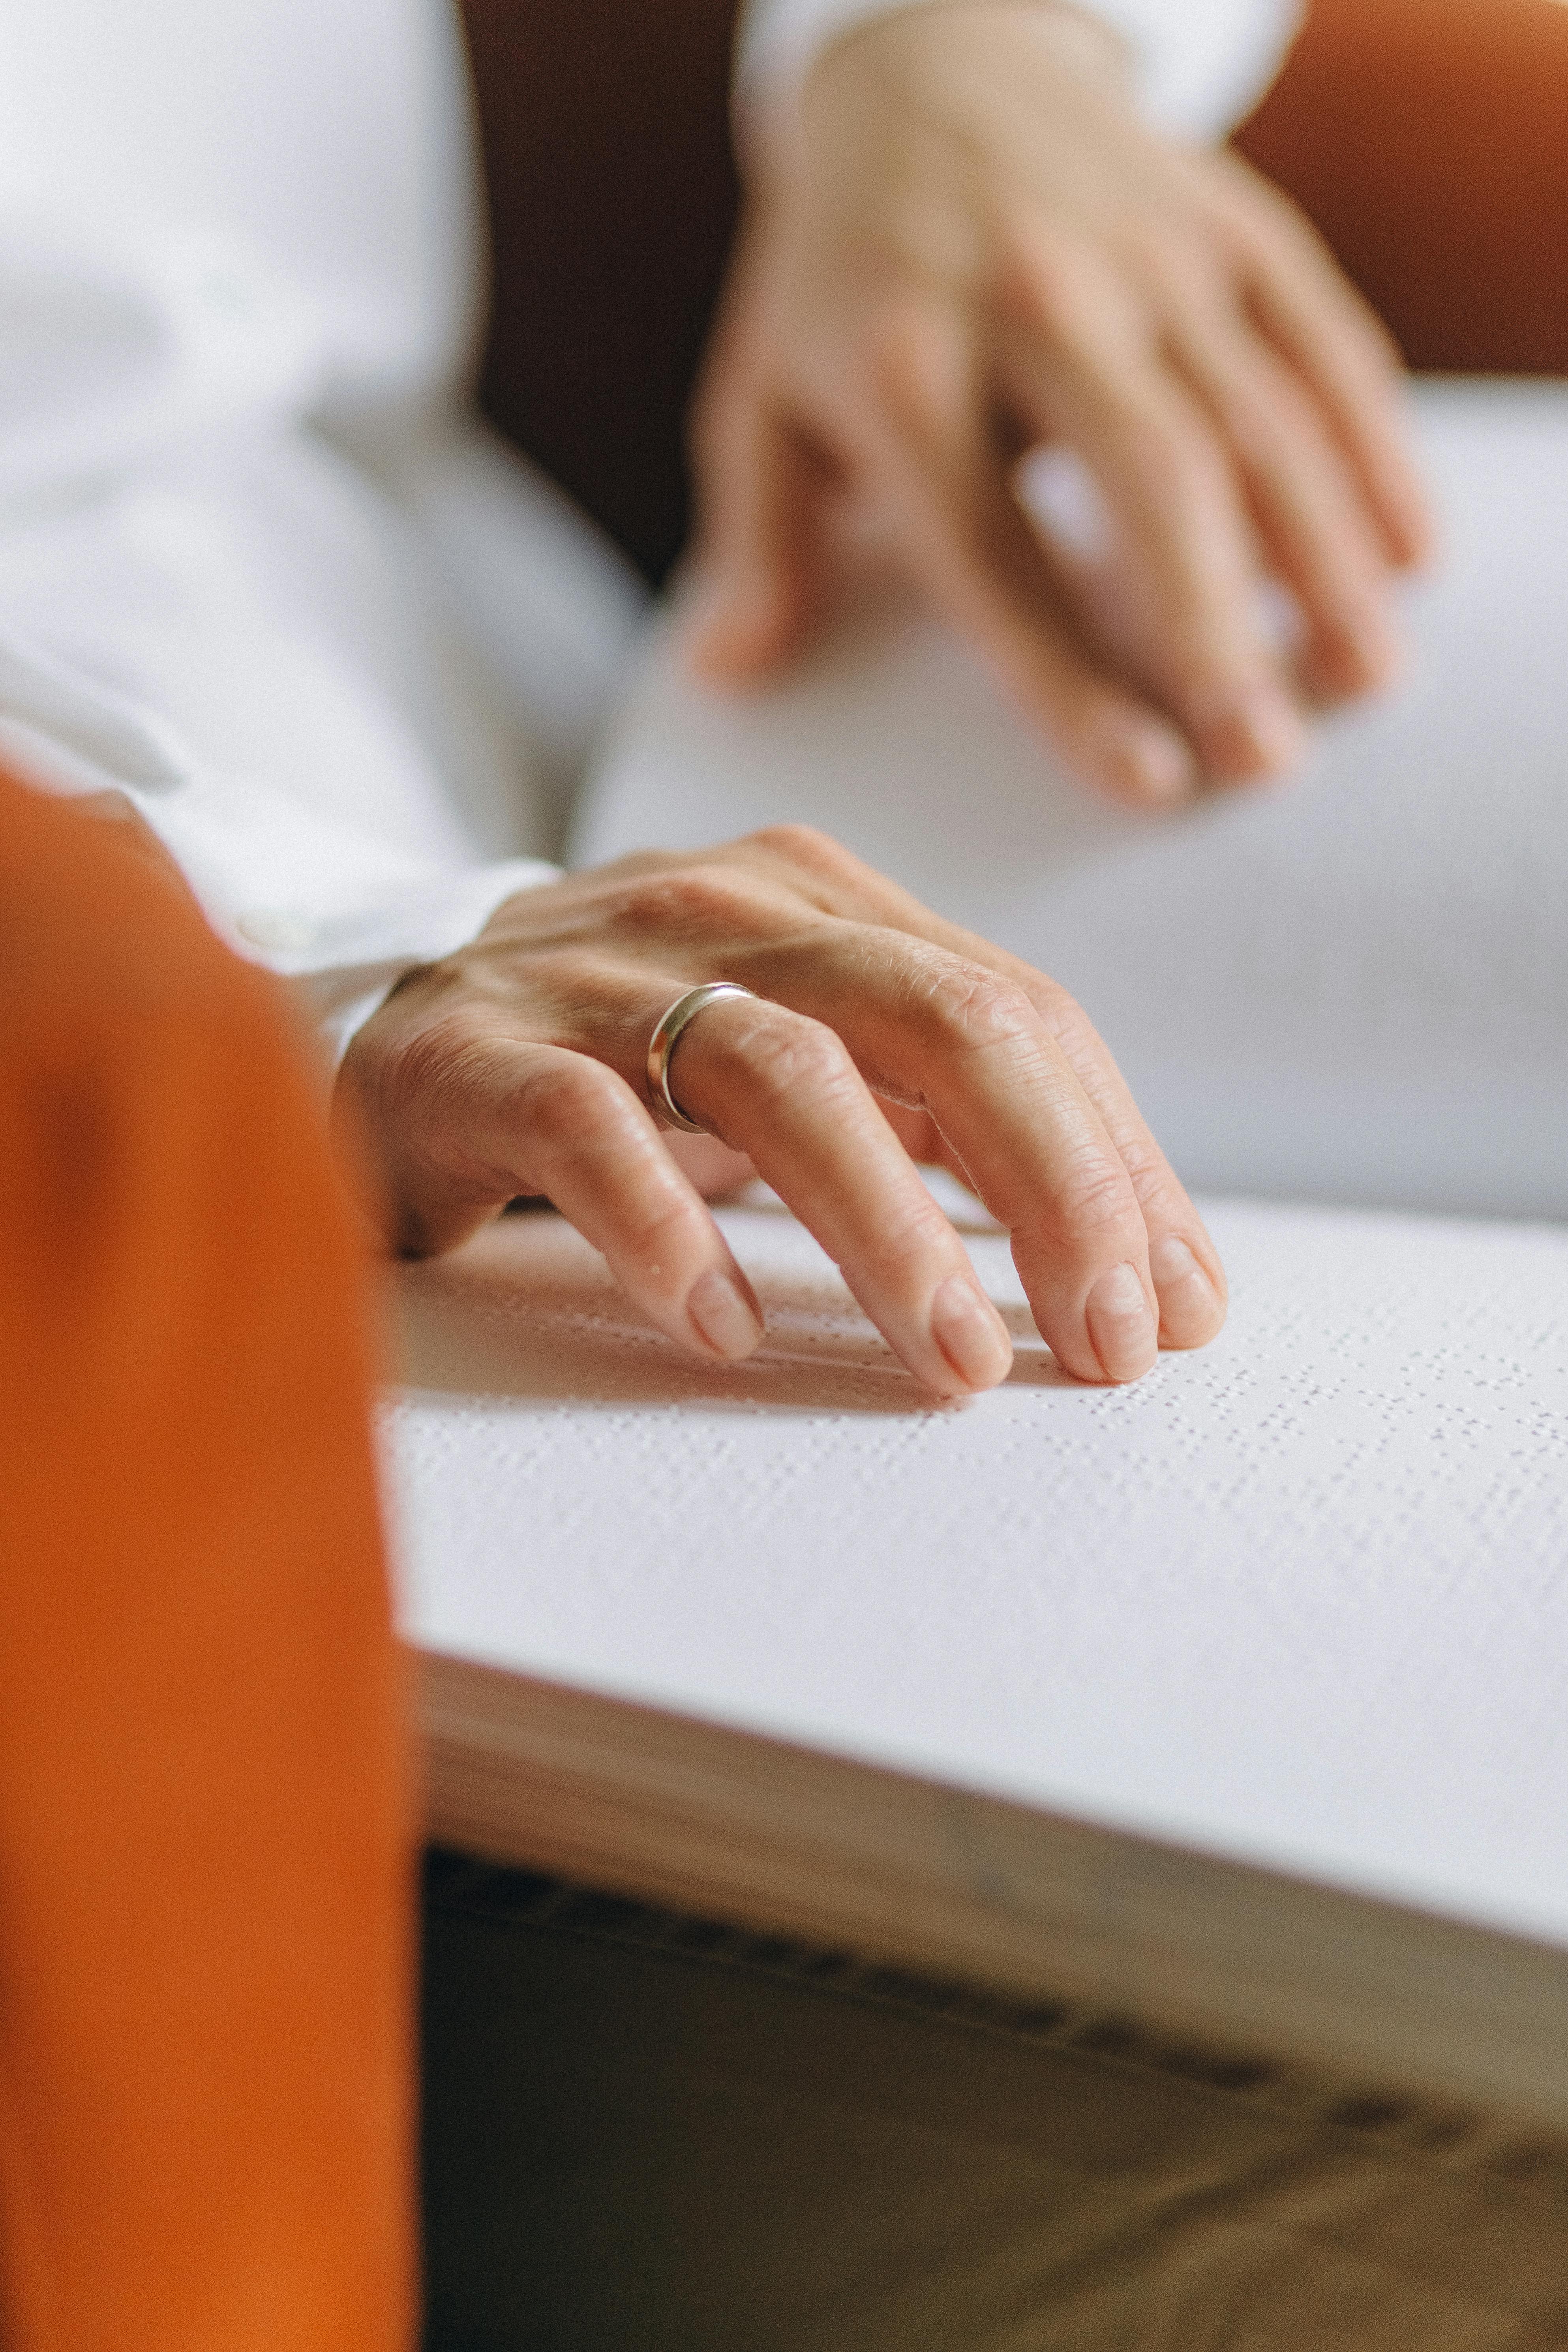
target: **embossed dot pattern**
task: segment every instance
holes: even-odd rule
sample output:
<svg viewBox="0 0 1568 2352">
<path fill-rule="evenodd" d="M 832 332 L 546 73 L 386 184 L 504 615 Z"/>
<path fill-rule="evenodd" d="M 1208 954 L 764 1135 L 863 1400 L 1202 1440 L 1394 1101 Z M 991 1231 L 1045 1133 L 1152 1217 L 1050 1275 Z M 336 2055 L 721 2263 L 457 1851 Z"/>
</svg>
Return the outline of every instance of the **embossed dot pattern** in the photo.
<svg viewBox="0 0 1568 2352">
<path fill-rule="evenodd" d="M 1203 1353 L 1168 1357 L 1135 1389 L 1100 1391 L 1068 1381 L 1034 1334 L 1004 1239 L 952 1191 L 950 1199 L 983 1279 L 1015 1329 L 1018 1361 L 1004 1389 L 963 1406 L 933 1405 L 895 1363 L 813 1241 L 765 1195 L 721 1217 L 767 1307 L 768 1336 L 755 1362 L 732 1373 L 691 1362 L 636 1317 L 593 1252 L 552 1214 L 507 1218 L 451 1259 L 400 1276 L 409 1384 L 385 1408 L 387 1453 L 411 1633 L 427 1645 L 686 1710 L 1568 1940 L 1568 1231 L 1230 1202 L 1208 1212 L 1234 1286 L 1229 1328 Z"/>
</svg>

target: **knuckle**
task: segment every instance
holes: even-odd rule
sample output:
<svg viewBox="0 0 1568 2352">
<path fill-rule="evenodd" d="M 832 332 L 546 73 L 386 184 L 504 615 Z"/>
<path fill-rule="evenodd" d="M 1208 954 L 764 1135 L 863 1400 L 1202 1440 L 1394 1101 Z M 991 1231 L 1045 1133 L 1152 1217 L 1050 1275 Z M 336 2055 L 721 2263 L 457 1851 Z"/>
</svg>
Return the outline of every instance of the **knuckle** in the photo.
<svg viewBox="0 0 1568 2352">
<path fill-rule="evenodd" d="M 1151 1136 L 1119 1137 L 1119 1146 L 1146 1231 L 1152 1234 L 1158 1230 L 1180 1230 L 1191 1222 L 1193 1212 L 1184 1192 Z"/>
<path fill-rule="evenodd" d="M 396 1107 L 396 1115 L 434 1133 L 455 1122 L 479 1083 L 486 1060 L 486 1040 L 475 1023 L 462 1012 L 451 1012 L 417 1024 L 394 1041 L 375 1074 L 375 1091 L 383 1104 Z"/>
<path fill-rule="evenodd" d="M 952 1225 L 945 1214 L 927 1196 L 888 1213 L 860 1254 L 860 1265 L 870 1278 L 897 1284 L 908 1276 L 910 1269 L 924 1262 L 934 1268 L 952 1265 L 954 1255 Z"/>
<path fill-rule="evenodd" d="M 858 870 L 858 861 L 832 836 L 810 824 L 788 822 L 773 824 L 746 837 L 746 845 L 779 861 L 802 867 L 815 875 L 835 877 Z"/>
<path fill-rule="evenodd" d="M 485 1042 L 469 1021 L 458 1014 L 418 1023 L 380 1050 L 356 1042 L 344 1064 L 344 1077 L 354 1092 L 396 1206 L 399 1250 L 404 1255 L 426 1256 L 440 1246 L 425 1214 L 434 1204 L 458 1197 L 484 1197 L 487 1172 L 472 1155 L 470 1143 L 483 1102 L 488 1062 Z"/>
<path fill-rule="evenodd" d="M 1063 1179 L 1054 1204 L 1053 1223 L 1058 1241 L 1070 1255 L 1094 1257 L 1133 1241 L 1142 1242 L 1142 1219 L 1129 1173 L 1121 1160 L 1097 1152 L 1086 1155 Z"/>
<path fill-rule="evenodd" d="M 790 887 L 821 913 L 844 914 L 880 908 L 887 899 L 887 887 L 879 875 L 834 837 L 808 824 L 781 822 L 747 837 L 739 846 L 764 859 L 773 867 L 783 868 Z"/>
<path fill-rule="evenodd" d="M 1044 982 L 1037 1006 L 1041 1019 L 1071 1066 L 1080 1074 L 1104 1066 L 1109 1057 L 1097 1029 L 1077 1000 L 1058 982 L 1047 980 Z"/>
<path fill-rule="evenodd" d="M 581 1054 L 561 1051 L 540 1057 L 521 1078 L 514 1098 L 515 1112 L 534 1152 L 548 1161 L 577 1153 L 598 1139 L 606 1126 L 616 1124 L 617 1112 L 632 1099 L 613 1071 Z"/>
<path fill-rule="evenodd" d="M 1029 997 L 1019 985 L 982 967 L 959 964 L 941 968 L 929 984 L 928 1003 L 946 1036 L 963 1051 L 981 1050 L 1037 1031 L 1037 1016 Z"/>
<path fill-rule="evenodd" d="M 741 934 L 755 918 L 754 889 L 742 874 L 715 863 L 677 867 L 634 880 L 625 890 L 616 911 L 617 929 L 637 940 L 668 939 L 673 942 Z"/>
<path fill-rule="evenodd" d="M 857 1076 L 847 1050 L 833 1030 L 803 1015 L 776 1013 L 755 1027 L 742 1047 L 747 1087 L 761 1110 L 791 1097 L 809 1097 L 818 1102 L 854 1087 Z"/>
<path fill-rule="evenodd" d="M 1070 237 L 1054 232 L 1033 217 L 1018 215 L 1004 221 L 999 226 L 996 298 L 1004 315 L 1032 321 L 1068 339 L 1087 310 L 1092 308 L 1100 290 L 1098 272 L 1089 256 Z"/>
</svg>

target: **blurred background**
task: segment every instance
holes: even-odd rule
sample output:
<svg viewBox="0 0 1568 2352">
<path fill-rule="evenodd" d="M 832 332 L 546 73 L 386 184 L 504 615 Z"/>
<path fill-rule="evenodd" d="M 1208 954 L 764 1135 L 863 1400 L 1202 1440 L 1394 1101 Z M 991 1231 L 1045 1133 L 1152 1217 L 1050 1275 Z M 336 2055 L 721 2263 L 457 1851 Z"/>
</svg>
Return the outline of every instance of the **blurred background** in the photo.
<svg viewBox="0 0 1568 2352">
<path fill-rule="evenodd" d="M 489 418 L 580 500 L 656 585 L 666 576 L 687 535 L 684 415 L 735 224 L 738 193 L 728 136 L 730 53 L 738 0 L 463 0 L 488 179 L 494 297 L 480 394 Z M 1563 0 L 1314 0 L 1286 69 L 1235 143 L 1298 199 L 1390 326 L 1415 370 L 1568 376 L 1568 6 Z"/>
</svg>

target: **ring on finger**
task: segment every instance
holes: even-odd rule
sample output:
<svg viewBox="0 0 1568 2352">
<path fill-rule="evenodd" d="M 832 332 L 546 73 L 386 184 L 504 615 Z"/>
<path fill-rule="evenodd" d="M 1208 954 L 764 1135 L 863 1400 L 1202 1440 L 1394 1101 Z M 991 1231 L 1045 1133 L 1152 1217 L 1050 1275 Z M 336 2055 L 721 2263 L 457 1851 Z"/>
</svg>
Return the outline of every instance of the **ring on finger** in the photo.
<svg viewBox="0 0 1568 2352">
<path fill-rule="evenodd" d="M 682 1112 L 669 1087 L 668 1068 L 674 1048 L 691 1020 L 712 1003 L 731 998 L 754 1000 L 754 992 L 737 983 L 716 982 L 700 985 L 685 992 L 668 1008 L 655 1027 L 647 1054 L 647 1076 L 656 1112 L 682 1133 L 710 1135 L 712 1130 Z"/>
</svg>

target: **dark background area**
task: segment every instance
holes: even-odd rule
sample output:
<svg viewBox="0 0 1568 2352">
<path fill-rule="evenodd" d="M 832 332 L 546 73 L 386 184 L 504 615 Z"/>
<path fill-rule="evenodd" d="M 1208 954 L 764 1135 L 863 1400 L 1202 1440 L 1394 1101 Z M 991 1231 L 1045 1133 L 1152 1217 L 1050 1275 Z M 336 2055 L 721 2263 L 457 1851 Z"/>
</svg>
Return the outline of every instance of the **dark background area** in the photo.
<svg viewBox="0 0 1568 2352">
<path fill-rule="evenodd" d="M 494 303 L 480 394 L 486 413 L 605 525 L 653 582 L 663 579 L 687 533 L 684 413 L 734 225 L 738 194 L 729 145 L 728 84 L 735 0 L 464 0 L 489 185 Z M 1301 202 L 1421 369 L 1568 374 L 1568 9 L 1557 0 L 1316 0 L 1285 72 L 1236 143 Z"/>
<path fill-rule="evenodd" d="M 663 579 L 687 532 L 684 415 L 731 236 L 739 196 L 729 141 L 728 92 L 735 0 L 464 0 L 489 200 L 494 306 L 480 388 L 484 412 L 602 521 L 651 580 Z"/>
</svg>

